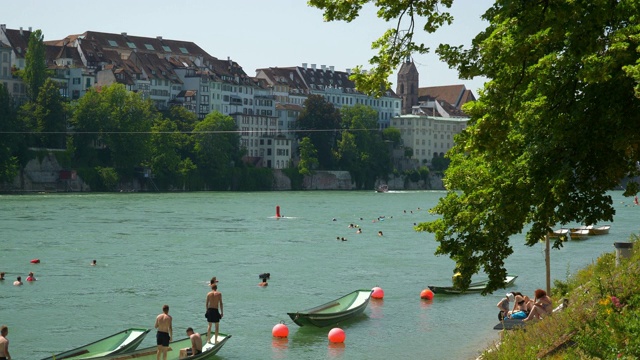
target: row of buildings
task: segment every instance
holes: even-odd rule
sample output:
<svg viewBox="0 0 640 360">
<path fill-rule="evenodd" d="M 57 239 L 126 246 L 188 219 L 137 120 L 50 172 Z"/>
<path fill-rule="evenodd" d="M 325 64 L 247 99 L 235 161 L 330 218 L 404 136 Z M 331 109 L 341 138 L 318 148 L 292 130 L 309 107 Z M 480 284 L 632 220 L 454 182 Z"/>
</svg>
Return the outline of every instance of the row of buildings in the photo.
<svg viewBox="0 0 640 360">
<path fill-rule="evenodd" d="M 399 71 L 397 93 L 389 89 L 379 98 L 374 98 L 358 91 L 350 78 L 350 69 L 340 71 L 330 66 L 303 63 L 299 66 L 258 68 L 255 76 L 248 76 L 241 66 L 230 58 L 220 59 L 209 54 L 193 42 L 129 35 L 88 31 L 78 35 L 69 35 L 63 39 L 45 41 L 47 66 L 60 86 L 61 95 L 71 100 L 79 99 L 91 88 L 118 83 L 152 101 L 158 109 L 163 110 L 173 106 L 182 106 L 202 119 L 211 112 L 216 111 L 233 117 L 240 131 L 242 146 L 246 147 L 249 160 L 261 166 L 280 169 L 288 166 L 294 154 L 295 143 L 294 126 L 306 98 L 310 95 L 319 95 L 338 108 L 362 104 L 377 110 L 379 130 L 393 125 L 401 130 L 406 145 L 414 148 L 416 159 L 422 163 L 431 159 L 434 153 L 446 152 L 451 145 L 453 136 L 463 126 L 447 126 L 440 130 L 439 126 L 409 128 L 422 123 L 402 118 L 406 116 L 431 118 L 430 122 L 463 122 L 465 118 L 458 108 L 474 96 L 464 88 L 465 96 L 456 103 L 418 87 L 416 66 L 409 60 Z M 0 79 L 18 104 L 26 98 L 26 86 L 15 74 L 15 70 L 25 68 L 25 55 L 32 29 L 8 29 L 3 23 L 0 27 Z M 441 131 L 430 138 L 423 131 Z"/>
</svg>

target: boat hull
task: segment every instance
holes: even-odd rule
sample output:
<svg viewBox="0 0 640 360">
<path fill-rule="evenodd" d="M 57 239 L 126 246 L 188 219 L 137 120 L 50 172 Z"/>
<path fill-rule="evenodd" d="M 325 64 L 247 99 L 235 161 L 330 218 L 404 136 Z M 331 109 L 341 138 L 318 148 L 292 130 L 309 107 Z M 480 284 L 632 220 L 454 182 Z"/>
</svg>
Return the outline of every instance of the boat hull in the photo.
<svg viewBox="0 0 640 360">
<path fill-rule="evenodd" d="M 480 293 L 485 290 L 489 280 L 479 282 L 470 284 L 470 285 L 466 290 L 462 290 L 452 286 L 451 287 L 439 286 L 427 286 L 434 294 L 452 294 L 475 293 Z M 511 286 L 516 280 L 517 276 L 507 276 L 505 280 L 505 287 Z"/>
<path fill-rule="evenodd" d="M 130 328 L 94 342 L 65 352 L 57 354 L 51 357 L 47 357 L 41 360 L 47 360 L 93 359 L 102 357 L 108 355 L 125 353 L 135 350 L 140 344 L 148 333 L 150 329 L 134 328 Z"/>
<path fill-rule="evenodd" d="M 127 353 L 97 358 L 103 360 L 157 360 L 157 346 L 153 346 Z M 203 352 L 197 355 L 188 357 L 189 360 L 209 360 L 213 358 L 231 336 L 226 334 L 219 333 L 218 339 L 218 343 L 214 345 L 209 343 L 203 344 Z M 168 352 L 167 353 L 167 360 L 180 360 L 180 349 L 191 347 L 191 340 L 187 337 L 170 343 Z"/>
<path fill-rule="evenodd" d="M 339 323 L 356 317 L 364 312 L 370 300 L 371 290 L 358 290 L 353 292 L 335 300 L 307 310 L 296 312 L 292 312 L 288 313 L 289 317 L 299 326 L 307 326 L 324 327 Z"/>
<path fill-rule="evenodd" d="M 608 234 L 610 229 L 610 225 L 603 225 L 605 226 L 593 227 L 589 229 L 589 233 L 592 235 L 603 235 Z"/>
<path fill-rule="evenodd" d="M 590 234 L 590 229 L 586 228 L 582 229 L 572 229 L 571 234 L 570 233 L 571 240 L 584 240 L 588 238 Z"/>
</svg>

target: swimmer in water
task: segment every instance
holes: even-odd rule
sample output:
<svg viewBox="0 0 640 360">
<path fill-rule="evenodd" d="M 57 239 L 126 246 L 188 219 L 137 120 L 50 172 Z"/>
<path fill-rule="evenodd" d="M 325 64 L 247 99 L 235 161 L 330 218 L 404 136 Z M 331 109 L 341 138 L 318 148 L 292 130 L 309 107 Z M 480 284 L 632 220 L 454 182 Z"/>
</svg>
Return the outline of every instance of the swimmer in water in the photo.
<svg viewBox="0 0 640 360">
<path fill-rule="evenodd" d="M 359 234 L 363 233 L 362 232 L 362 229 L 360 228 L 359 228 L 356 233 Z"/>
<path fill-rule="evenodd" d="M 383 236 L 383 235 L 382 231 L 378 231 L 378 236 Z"/>
<path fill-rule="evenodd" d="M 97 261 L 95 260 L 96 259 L 92 260 L 91 266 L 96 266 L 97 265 Z"/>
</svg>

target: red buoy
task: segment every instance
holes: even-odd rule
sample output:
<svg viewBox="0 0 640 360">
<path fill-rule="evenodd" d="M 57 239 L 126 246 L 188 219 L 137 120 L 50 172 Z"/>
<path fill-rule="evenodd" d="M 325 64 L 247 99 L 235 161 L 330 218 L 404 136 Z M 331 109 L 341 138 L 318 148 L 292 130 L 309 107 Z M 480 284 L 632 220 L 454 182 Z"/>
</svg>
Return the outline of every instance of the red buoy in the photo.
<svg viewBox="0 0 640 360">
<path fill-rule="evenodd" d="M 272 330 L 272 336 L 275 337 L 285 338 L 288 336 L 289 330 L 287 326 L 283 323 L 279 323 L 274 326 Z"/>
<path fill-rule="evenodd" d="M 40 262 L 40 260 L 38 259 L 32 259 L 30 262 L 30 263 L 35 264 L 41 263 Z"/>
<path fill-rule="evenodd" d="M 281 217 L 280 212 L 280 208 L 278 204 L 276 207 L 276 217 L 279 218 Z"/>
<path fill-rule="evenodd" d="M 371 297 L 375 299 L 383 299 L 384 295 L 384 292 L 382 288 L 378 287 L 374 287 L 372 290 Z"/>
<path fill-rule="evenodd" d="M 334 328 L 329 331 L 328 336 L 329 341 L 333 343 L 342 343 L 345 341 L 346 335 L 344 331 L 340 328 Z"/>
<path fill-rule="evenodd" d="M 420 297 L 421 299 L 430 300 L 432 300 L 434 296 L 434 293 L 429 289 L 425 289 L 421 292 Z"/>
</svg>

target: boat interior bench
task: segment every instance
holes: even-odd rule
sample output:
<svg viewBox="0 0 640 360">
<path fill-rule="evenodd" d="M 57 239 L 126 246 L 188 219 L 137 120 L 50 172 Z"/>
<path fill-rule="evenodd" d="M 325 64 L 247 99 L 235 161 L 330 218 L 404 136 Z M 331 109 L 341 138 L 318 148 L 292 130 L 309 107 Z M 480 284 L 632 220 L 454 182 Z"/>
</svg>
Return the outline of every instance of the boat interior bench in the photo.
<svg viewBox="0 0 640 360">
<path fill-rule="evenodd" d="M 335 303 L 328 304 L 324 306 L 319 307 L 311 310 L 310 313 L 313 313 L 325 310 L 339 305 L 341 304 L 338 302 L 333 302 Z"/>
</svg>

